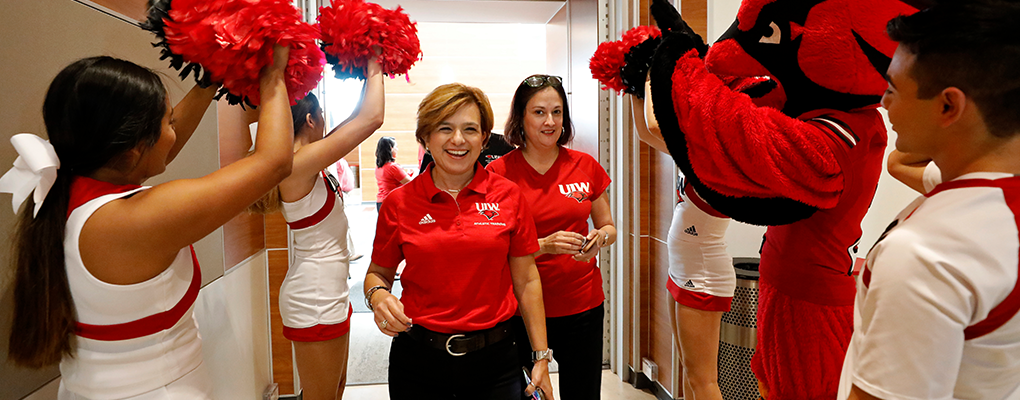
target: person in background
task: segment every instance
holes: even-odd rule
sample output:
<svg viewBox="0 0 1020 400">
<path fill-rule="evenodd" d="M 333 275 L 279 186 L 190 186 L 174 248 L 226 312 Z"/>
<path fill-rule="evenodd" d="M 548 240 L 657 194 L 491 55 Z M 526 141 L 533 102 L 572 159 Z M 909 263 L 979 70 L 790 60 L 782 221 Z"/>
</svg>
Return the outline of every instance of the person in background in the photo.
<svg viewBox="0 0 1020 400">
<path fill-rule="evenodd" d="M 540 247 L 535 257 L 542 284 L 549 344 L 559 365 L 560 391 L 562 399 L 599 399 L 601 390 L 603 327 L 604 315 L 602 278 L 596 258 L 600 250 L 616 241 L 616 235 L 606 191 L 610 183 L 610 177 L 592 156 L 563 147 L 574 137 L 565 93 L 560 77 L 546 75 L 532 75 L 519 84 L 513 99 L 511 111 L 505 129 L 507 140 L 518 148 L 491 163 L 487 169 L 518 184 L 526 202 L 532 206 Z M 512 319 L 519 333 L 521 363 L 530 368 L 535 359 L 531 355 L 522 317 Z M 596 228 L 588 231 L 589 218 Z"/>
<path fill-rule="evenodd" d="M 504 135 L 500 133 L 493 132 L 490 136 L 489 142 L 482 151 L 479 157 L 479 161 L 483 167 L 496 160 L 515 148 L 507 142 Z M 420 160 L 420 169 L 419 173 L 423 173 L 428 166 L 433 162 L 433 158 L 430 152 L 424 152 Z"/>
<path fill-rule="evenodd" d="M 890 38 L 899 43 L 886 75 L 890 86 L 881 100 L 897 136 L 895 148 L 918 159 L 930 158 L 940 169 L 943 182 L 913 202 L 896 217 L 869 252 L 857 281 L 853 335 L 843 364 L 838 399 L 1020 399 L 1020 275 L 1018 270 L 1020 247 L 1020 82 L 1020 39 L 1014 26 L 1020 18 L 1020 2 L 997 0 L 974 0 L 965 2 L 936 1 L 932 7 L 912 15 L 894 18 L 887 27 Z"/>
<path fill-rule="evenodd" d="M 382 125 L 384 113 L 384 87 L 380 64 L 373 58 L 365 70 L 366 82 L 363 102 L 355 116 L 324 135 L 326 127 L 323 112 L 315 95 L 310 93 L 292 107 L 294 140 L 292 174 L 278 185 L 278 192 L 267 196 L 262 212 L 270 212 L 280 208 L 291 232 L 293 259 L 280 289 L 279 304 L 284 336 L 292 342 L 304 399 L 316 400 L 341 398 L 346 384 L 349 348 L 350 316 L 353 310 L 349 303 L 349 265 L 354 253 L 348 245 L 349 226 L 338 185 L 325 170 L 358 146 Z"/>
<path fill-rule="evenodd" d="M 397 187 L 411 181 L 411 177 L 395 162 L 397 154 L 397 145 L 396 140 L 392 137 L 382 137 L 377 141 L 376 156 L 376 166 L 375 175 L 378 187 L 378 191 L 376 203 L 377 211 L 381 209 L 381 205 L 390 192 Z"/>
<path fill-rule="evenodd" d="M 534 223 L 526 200 L 516 184 L 481 167 L 477 159 L 490 134 L 493 122 L 491 106 L 482 90 L 456 83 L 439 86 L 426 96 L 419 105 L 416 139 L 436 157 L 432 166 L 412 182 L 394 190 L 383 205 L 378 220 L 371 264 L 365 279 L 365 299 L 381 332 L 393 337 L 389 361 L 389 393 L 392 400 L 461 398 L 518 400 L 540 387 L 551 398 L 542 289 L 533 254 L 539 250 Z M 532 348 L 539 358 L 529 373 L 533 384 L 526 387 L 509 321 L 519 306 Z M 400 279 L 403 289 L 401 299 L 390 293 L 398 264 L 407 260 Z"/>
<path fill-rule="evenodd" d="M 21 155 L 13 170 L 0 179 L 0 191 L 29 183 L 36 191 L 21 212 L 12 259 L 15 268 L 13 321 L 7 357 L 16 364 L 39 369 L 59 362 L 61 377 L 58 399 L 211 399 L 213 386 L 203 365 L 202 346 L 193 310 L 202 281 L 200 267 L 191 244 L 218 229 L 290 174 L 293 154 L 285 70 L 290 49 L 275 45 L 272 65 L 261 71 L 258 140 L 254 154 L 200 178 L 174 180 L 147 188 L 140 185 L 163 172 L 193 135 L 217 88 L 193 89 L 173 109 L 160 75 L 131 62 L 103 56 L 81 59 L 64 68 L 50 84 L 42 110 L 49 142 L 27 133 L 11 139 Z M 33 179 L 53 185 L 34 185 L 32 174 L 18 162 L 49 167 Z"/>
</svg>

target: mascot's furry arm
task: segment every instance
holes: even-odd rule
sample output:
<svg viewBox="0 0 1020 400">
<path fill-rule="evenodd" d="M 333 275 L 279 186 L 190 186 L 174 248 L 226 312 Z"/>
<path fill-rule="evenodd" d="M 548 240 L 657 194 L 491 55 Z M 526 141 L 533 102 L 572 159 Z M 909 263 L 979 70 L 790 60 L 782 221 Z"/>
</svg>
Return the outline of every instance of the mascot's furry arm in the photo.
<svg viewBox="0 0 1020 400">
<path fill-rule="evenodd" d="M 664 34 L 651 66 L 652 96 L 656 118 L 671 154 L 700 196 L 720 212 L 740 221 L 766 225 L 786 224 L 810 216 L 815 210 L 834 207 L 842 190 L 844 178 L 829 146 L 830 140 L 820 124 L 791 118 L 774 107 L 758 107 L 743 90 L 753 90 L 758 85 L 768 85 L 770 81 L 760 81 L 753 78 L 730 81 L 738 87 L 733 90 L 720 78 L 708 71 L 704 62 L 696 50 L 701 38 L 691 32 L 672 6 L 661 0 L 655 0 L 651 10 Z"/>
<path fill-rule="evenodd" d="M 689 29 L 675 9 L 664 0 L 652 0 L 652 14 L 662 30 L 662 38 L 651 63 L 652 98 L 659 127 L 672 156 L 699 196 L 719 212 L 741 221 L 761 225 L 782 225 L 809 217 L 818 209 L 831 209 L 838 204 L 846 182 L 839 160 L 846 147 L 856 146 L 855 130 L 883 129 L 875 109 L 886 84 L 879 71 L 884 71 L 895 46 L 884 35 L 880 21 L 912 10 L 907 7 L 876 7 L 872 1 L 829 0 L 820 4 L 772 0 L 745 0 L 736 24 L 705 54 L 703 40 Z M 881 10 L 872 12 L 860 11 L 865 7 Z"/>
</svg>

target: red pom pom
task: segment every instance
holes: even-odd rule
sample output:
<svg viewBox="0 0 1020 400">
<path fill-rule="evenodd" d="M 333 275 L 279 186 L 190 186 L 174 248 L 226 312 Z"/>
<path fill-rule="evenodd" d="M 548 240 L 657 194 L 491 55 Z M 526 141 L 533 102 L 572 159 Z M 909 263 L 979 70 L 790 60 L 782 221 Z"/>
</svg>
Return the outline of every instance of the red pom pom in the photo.
<svg viewBox="0 0 1020 400">
<path fill-rule="evenodd" d="M 659 29 L 655 27 L 647 26 L 638 26 L 629 30 L 622 35 L 621 40 L 626 44 L 628 51 L 632 47 L 641 43 L 648 39 L 661 37 L 661 33 Z"/>
<path fill-rule="evenodd" d="M 360 76 L 374 52 L 372 46 L 379 46 L 381 50 L 378 60 L 383 73 L 390 76 L 406 74 L 413 64 L 421 58 L 420 44 L 415 25 L 399 6 L 394 10 L 385 9 L 377 4 L 365 2 L 361 0 L 332 0 L 330 6 L 320 8 L 319 27 L 322 33 L 323 48 L 330 58 L 335 57 L 334 69 L 346 75 Z"/>
<path fill-rule="evenodd" d="M 313 26 L 303 22 L 301 12 L 293 6 L 289 0 L 174 0 L 164 30 L 167 42 L 174 53 L 182 55 L 186 61 L 199 64 L 209 72 L 214 82 L 220 82 L 229 93 L 244 98 L 253 105 L 259 105 L 259 76 L 262 69 L 272 63 L 273 44 L 291 47 L 285 79 L 291 104 L 304 97 L 321 79 L 325 56 L 316 44 L 320 32 Z"/>
<path fill-rule="evenodd" d="M 590 60 L 589 67 L 593 77 L 603 85 L 603 90 L 615 90 L 618 94 L 628 88 L 623 81 L 621 72 L 626 63 L 626 54 L 635 46 L 649 39 L 661 37 L 661 32 L 656 27 L 639 26 L 629 30 L 623 34 L 621 40 L 604 42 L 599 45 Z"/>
<path fill-rule="evenodd" d="M 590 60 L 589 65 L 593 78 L 599 81 L 603 86 L 602 90 L 615 90 L 618 94 L 628 87 L 622 81 L 621 71 L 625 63 L 625 55 L 629 47 L 622 41 L 609 41 L 600 43 Z"/>
</svg>

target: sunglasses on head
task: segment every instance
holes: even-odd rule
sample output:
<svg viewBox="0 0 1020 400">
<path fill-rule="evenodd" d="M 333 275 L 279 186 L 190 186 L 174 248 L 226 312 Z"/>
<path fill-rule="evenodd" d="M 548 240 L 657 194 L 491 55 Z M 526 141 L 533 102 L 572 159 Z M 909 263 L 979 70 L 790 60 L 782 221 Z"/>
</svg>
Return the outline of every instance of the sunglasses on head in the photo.
<svg viewBox="0 0 1020 400">
<path fill-rule="evenodd" d="M 526 79 L 522 82 L 530 87 L 535 88 L 540 87 L 547 83 L 551 86 L 557 86 L 561 85 L 562 81 L 560 77 L 548 75 L 534 75 L 536 76 L 531 76 Z"/>
</svg>

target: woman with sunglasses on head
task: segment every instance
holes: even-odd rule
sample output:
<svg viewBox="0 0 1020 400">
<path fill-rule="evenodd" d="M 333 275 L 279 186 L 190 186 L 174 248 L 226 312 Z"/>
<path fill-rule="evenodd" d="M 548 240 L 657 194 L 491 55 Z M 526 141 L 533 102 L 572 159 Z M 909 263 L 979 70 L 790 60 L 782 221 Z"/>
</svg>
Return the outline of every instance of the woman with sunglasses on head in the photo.
<svg viewBox="0 0 1020 400">
<path fill-rule="evenodd" d="M 391 400 L 464 398 L 519 400 L 539 387 L 551 396 L 547 357 L 541 360 L 529 371 L 533 384 L 526 388 L 509 319 L 520 309 L 532 346 L 527 350 L 547 354 L 541 283 L 532 254 L 539 249 L 530 210 L 517 186 L 503 177 L 487 172 L 477 160 L 491 132 L 493 121 L 491 105 L 480 89 L 454 83 L 440 86 L 427 95 L 419 105 L 415 139 L 433 153 L 434 163 L 416 179 L 392 191 L 380 211 L 370 267 L 365 279 L 365 298 L 381 332 L 394 337 L 389 360 L 389 391 Z M 403 289 L 400 299 L 390 293 L 398 264 L 407 260 L 400 279 Z"/>
<path fill-rule="evenodd" d="M 39 368 L 60 362 L 61 378 L 59 399 L 207 399 L 212 397 L 212 384 L 203 366 L 198 327 L 192 313 L 201 283 L 201 272 L 191 244 L 219 228 L 290 174 L 292 161 L 289 102 L 284 79 L 289 50 L 276 45 L 272 64 L 261 72 L 258 141 L 254 154 L 200 178 L 175 180 L 149 187 L 140 186 L 148 179 L 163 172 L 193 134 L 215 93 L 215 87 L 193 90 L 173 109 L 159 74 L 130 62 L 109 57 L 82 58 L 63 69 L 50 84 L 42 110 L 49 142 L 27 133 L 11 139 L 21 155 L 14 168 L 0 182 L 36 190 L 22 211 L 16 233 L 13 323 L 7 356 L 17 365 Z M 33 179 L 26 166 L 50 166 Z"/>
<path fill-rule="evenodd" d="M 347 240 L 349 227 L 338 185 L 325 170 L 359 145 L 382 125 L 384 113 L 384 87 L 380 65 L 374 57 L 366 66 L 364 98 L 355 117 L 324 135 L 326 127 L 323 112 L 316 97 L 310 93 L 292 107 L 294 141 L 292 174 L 279 184 L 277 192 L 267 195 L 255 211 L 269 212 L 281 209 L 292 235 L 293 261 L 280 288 L 279 305 L 285 337 L 292 341 L 304 399 L 316 400 L 341 398 L 346 384 L 351 308 L 349 301 L 349 264 L 353 255 Z"/>
<path fill-rule="evenodd" d="M 524 80 L 516 90 L 505 131 L 508 141 L 519 147 L 490 164 L 487 169 L 518 184 L 527 203 L 531 205 L 540 245 L 535 259 L 541 276 L 549 342 L 559 366 L 560 392 L 563 399 L 596 399 L 600 397 L 604 311 L 602 277 L 595 259 L 600 249 L 613 243 L 616 237 L 608 199 L 603 195 L 610 182 L 608 175 L 592 156 L 563 147 L 574 137 L 566 97 L 560 77 L 545 75 L 533 75 Z M 522 353 L 522 363 L 530 365 L 531 355 Z M 589 217 L 596 229 L 588 230 Z M 514 322 L 519 328 L 522 320 L 515 317 Z M 526 337 L 518 339 L 527 348 Z"/>
</svg>

